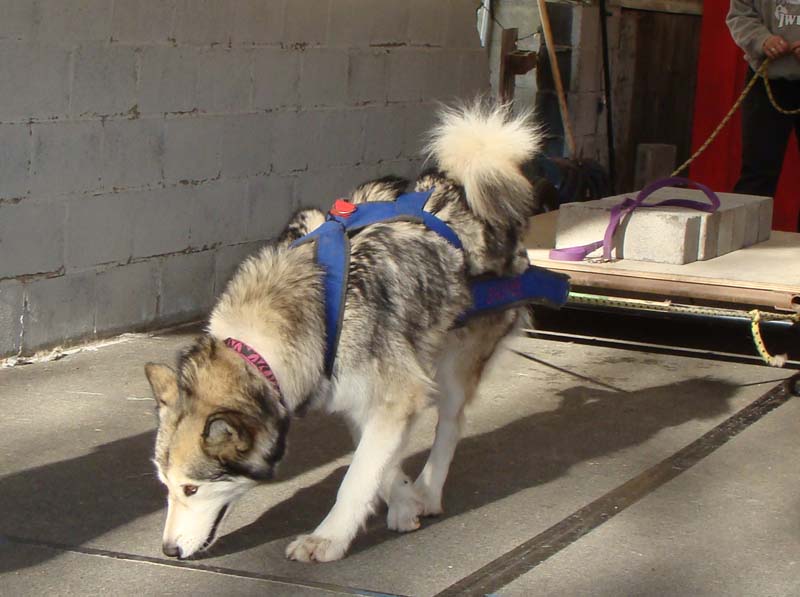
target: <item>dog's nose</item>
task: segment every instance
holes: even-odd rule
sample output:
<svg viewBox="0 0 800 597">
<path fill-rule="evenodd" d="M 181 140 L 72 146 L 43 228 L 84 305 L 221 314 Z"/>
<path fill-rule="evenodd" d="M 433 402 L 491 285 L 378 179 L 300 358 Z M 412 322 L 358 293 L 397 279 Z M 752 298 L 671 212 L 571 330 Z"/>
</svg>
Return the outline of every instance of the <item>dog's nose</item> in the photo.
<svg viewBox="0 0 800 597">
<path fill-rule="evenodd" d="M 179 546 L 173 544 L 167 543 L 163 543 L 162 548 L 163 553 L 167 556 L 172 557 L 176 557 L 181 558 L 181 551 Z"/>
</svg>

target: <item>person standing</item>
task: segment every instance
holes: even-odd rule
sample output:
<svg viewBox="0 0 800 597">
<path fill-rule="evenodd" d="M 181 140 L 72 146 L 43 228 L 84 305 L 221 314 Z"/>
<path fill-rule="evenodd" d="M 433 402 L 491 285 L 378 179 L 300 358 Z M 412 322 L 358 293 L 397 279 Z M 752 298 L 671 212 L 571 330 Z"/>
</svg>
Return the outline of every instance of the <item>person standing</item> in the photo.
<svg viewBox="0 0 800 597">
<path fill-rule="evenodd" d="M 755 72 L 766 58 L 771 58 L 768 75 L 776 102 L 784 109 L 793 110 L 800 108 L 800 0 L 731 0 L 726 22 L 734 41 L 744 52 L 749 65 L 748 80 L 753 77 Z M 780 176 L 789 136 L 793 131 L 800 142 L 800 115 L 788 115 L 780 113 L 771 104 L 763 80 L 759 80 L 744 102 L 742 120 L 742 166 L 739 179 L 733 192 L 774 197 Z"/>
</svg>

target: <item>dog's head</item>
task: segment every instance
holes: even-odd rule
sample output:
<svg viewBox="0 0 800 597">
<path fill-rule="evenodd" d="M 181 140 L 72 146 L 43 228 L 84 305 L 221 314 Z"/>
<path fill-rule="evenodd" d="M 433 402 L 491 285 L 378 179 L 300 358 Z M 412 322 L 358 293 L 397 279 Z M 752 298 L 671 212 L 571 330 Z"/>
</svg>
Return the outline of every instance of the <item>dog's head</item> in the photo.
<svg viewBox="0 0 800 597">
<path fill-rule="evenodd" d="M 154 458 L 159 477 L 168 489 L 168 511 L 163 537 L 163 550 L 166 555 L 186 558 L 209 547 L 216 539 L 218 528 L 233 502 L 255 484 L 272 478 L 276 466 L 284 455 L 290 416 L 280 402 L 275 389 L 258 371 L 223 343 L 209 336 L 203 336 L 181 354 L 176 371 L 167 365 L 149 363 L 144 369 L 157 402 L 159 423 Z"/>
</svg>

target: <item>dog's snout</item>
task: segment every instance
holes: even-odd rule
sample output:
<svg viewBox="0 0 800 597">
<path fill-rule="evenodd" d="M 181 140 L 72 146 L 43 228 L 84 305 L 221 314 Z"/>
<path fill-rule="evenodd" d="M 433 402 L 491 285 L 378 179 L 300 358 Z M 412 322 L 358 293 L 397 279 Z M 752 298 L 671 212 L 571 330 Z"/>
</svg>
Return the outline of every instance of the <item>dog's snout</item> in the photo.
<svg viewBox="0 0 800 597">
<path fill-rule="evenodd" d="M 174 544 L 164 542 L 162 546 L 162 550 L 165 555 L 170 557 L 174 557 L 181 558 L 182 556 L 180 547 Z"/>
</svg>

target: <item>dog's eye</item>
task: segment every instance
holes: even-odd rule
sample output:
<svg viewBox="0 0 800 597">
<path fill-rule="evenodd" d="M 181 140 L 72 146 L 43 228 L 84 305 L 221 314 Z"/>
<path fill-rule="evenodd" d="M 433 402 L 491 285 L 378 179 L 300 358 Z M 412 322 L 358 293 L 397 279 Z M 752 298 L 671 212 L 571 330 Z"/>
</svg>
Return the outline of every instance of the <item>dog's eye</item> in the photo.
<svg viewBox="0 0 800 597">
<path fill-rule="evenodd" d="M 198 490 L 198 486 L 194 485 L 187 485 L 189 484 L 181 486 L 183 487 L 183 491 L 186 497 L 189 497 L 195 494 Z"/>
</svg>

